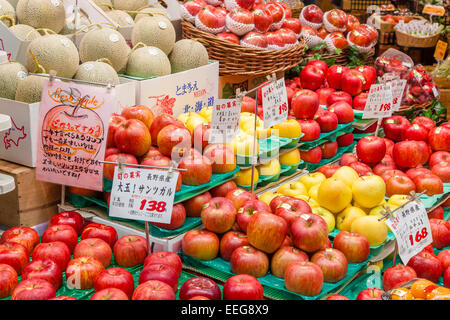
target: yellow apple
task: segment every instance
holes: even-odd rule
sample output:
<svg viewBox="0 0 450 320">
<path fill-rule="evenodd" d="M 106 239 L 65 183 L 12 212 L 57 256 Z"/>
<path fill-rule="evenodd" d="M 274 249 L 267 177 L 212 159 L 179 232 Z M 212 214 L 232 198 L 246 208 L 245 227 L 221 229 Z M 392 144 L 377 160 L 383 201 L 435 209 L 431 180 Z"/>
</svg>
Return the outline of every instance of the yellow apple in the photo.
<svg viewBox="0 0 450 320">
<path fill-rule="evenodd" d="M 361 209 L 367 214 L 369 214 L 371 209 L 372 208 L 366 208 L 361 205 L 355 201 L 353 201 L 353 206 L 356 207 L 360 208 Z"/>
<path fill-rule="evenodd" d="M 306 195 L 300 194 L 299 195 L 295 195 L 294 197 L 305 201 L 308 203 L 312 210 L 314 208 L 320 207 L 320 205 L 317 201 L 310 197 Z"/>
<path fill-rule="evenodd" d="M 212 106 L 208 107 L 205 107 L 200 110 L 198 114 L 203 117 L 206 121 L 211 122 L 212 118 L 213 108 Z"/>
<path fill-rule="evenodd" d="M 366 268 L 362 270 L 362 272 L 363 274 L 369 272 L 369 273 L 373 273 L 376 272 L 381 273 L 381 272 L 383 268 L 383 260 L 379 260 L 381 261 L 370 263 L 369 262 L 369 266 Z"/>
<path fill-rule="evenodd" d="M 358 218 L 367 216 L 365 212 L 359 208 L 352 206 L 350 206 L 346 208 L 336 216 L 336 228 L 340 230 L 341 231 L 350 231 L 353 221 L 357 219 Z"/>
<path fill-rule="evenodd" d="M 386 186 L 384 180 L 380 176 L 374 175 L 366 176 L 360 177 L 353 183 L 352 188 L 353 198 L 357 203 L 366 208 L 372 208 L 378 205 L 384 198 L 386 191 Z"/>
<path fill-rule="evenodd" d="M 276 196 L 280 195 L 279 193 L 269 192 L 265 192 L 259 196 L 259 200 L 264 202 L 268 205 L 270 205 L 270 203 Z"/>
<path fill-rule="evenodd" d="M 233 180 L 235 181 L 237 185 L 246 186 L 251 186 L 252 170 L 252 168 L 247 168 L 249 169 L 245 169 L 241 170 L 235 174 L 236 178 Z M 254 167 L 254 185 L 255 187 L 258 181 L 259 177 L 259 175 L 258 170 Z"/>
<path fill-rule="evenodd" d="M 327 224 L 329 233 L 331 232 L 335 229 L 335 225 L 336 221 L 334 214 L 322 207 L 314 207 L 316 208 L 312 208 L 312 212 L 320 216 L 324 219 Z"/>
<path fill-rule="evenodd" d="M 323 181 L 322 181 L 318 190 L 318 201 L 319 205 L 327 209 L 333 213 L 337 213 L 343 210 L 351 203 L 352 199 L 352 192 L 350 188 L 343 182 L 335 178 L 329 178 Z"/>
<path fill-rule="evenodd" d="M 373 216 L 377 216 L 379 218 L 383 217 L 383 216 L 385 213 L 385 206 L 377 206 L 370 211 L 369 215 Z M 387 225 L 388 232 L 391 232 L 391 230 Z"/>
<path fill-rule="evenodd" d="M 185 125 L 186 127 L 191 133 L 192 134 L 195 128 L 199 125 L 209 123 L 203 118 L 192 117 L 188 118 Z"/>
<path fill-rule="evenodd" d="M 195 112 L 185 112 L 187 113 L 183 113 L 178 116 L 177 119 L 183 123 L 186 126 L 188 119 L 193 118 L 203 121 L 207 121 L 201 115 Z"/>
<path fill-rule="evenodd" d="M 280 164 L 283 165 L 290 165 L 290 166 L 299 164 L 301 160 L 300 152 L 299 149 L 295 148 L 283 154 L 279 157 Z"/>
<path fill-rule="evenodd" d="M 278 189 L 277 192 L 287 196 L 293 196 L 303 195 L 307 196 L 308 192 L 306 188 L 302 183 L 297 181 L 298 182 L 286 183 L 282 184 Z"/>
<path fill-rule="evenodd" d="M 383 244 L 386 241 L 387 237 L 388 230 L 384 220 L 378 221 L 379 217 L 377 216 L 366 216 L 355 219 L 352 223 L 351 228 L 351 232 L 359 233 L 367 237 L 367 238 L 371 247 L 376 246 Z"/>
<path fill-rule="evenodd" d="M 274 135 L 281 137 L 288 138 L 296 138 L 301 136 L 302 130 L 301 132 L 301 127 L 299 123 L 296 119 L 287 119 L 280 123 L 274 126 L 273 125 Z"/>
<path fill-rule="evenodd" d="M 392 195 L 388 200 L 387 203 L 390 209 L 393 210 L 407 202 L 409 200 L 407 195 L 406 195 L 394 194 L 396 195 Z"/>
<path fill-rule="evenodd" d="M 359 177 L 358 173 L 352 168 L 347 166 L 343 166 L 337 170 L 332 176 L 333 177 L 338 179 L 345 183 L 345 184 L 351 188 L 353 184 Z"/>
<path fill-rule="evenodd" d="M 317 184 L 313 186 L 308 190 L 308 196 L 317 201 L 318 199 L 318 190 L 320 186 L 320 184 Z"/>
<path fill-rule="evenodd" d="M 232 142 L 228 143 L 229 146 L 233 149 L 234 153 L 238 155 L 249 156 L 253 155 L 254 141 L 253 137 L 242 131 L 241 130 L 234 138 Z M 259 144 L 257 140 L 256 142 L 256 146 L 255 150 L 257 155 L 259 152 Z"/>
<path fill-rule="evenodd" d="M 281 168 L 279 160 L 276 158 L 272 158 L 268 163 L 259 165 L 258 168 L 258 170 L 261 176 L 271 176 L 279 174 L 281 170 Z"/>
<path fill-rule="evenodd" d="M 266 129 L 264 127 L 264 123 L 261 121 L 257 121 L 256 128 L 256 133 L 257 139 L 265 139 L 271 136 L 271 129 L 270 127 Z M 255 127 L 254 122 L 250 121 L 244 123 L 241 127 L 242 130 L 248 134 L 252 136 L 254 135 Z"/>
<path fill-rule="evenodd" d="M 313 172 L 315 173 L 311 173 L 301 176 L 298 181 L 302 182 L 308 190 L 313 186 L 316 185 L 320 184 L 324 181 L 326 180 L 326 176 L 323 173 L 319 172 Z"/>
</svg>

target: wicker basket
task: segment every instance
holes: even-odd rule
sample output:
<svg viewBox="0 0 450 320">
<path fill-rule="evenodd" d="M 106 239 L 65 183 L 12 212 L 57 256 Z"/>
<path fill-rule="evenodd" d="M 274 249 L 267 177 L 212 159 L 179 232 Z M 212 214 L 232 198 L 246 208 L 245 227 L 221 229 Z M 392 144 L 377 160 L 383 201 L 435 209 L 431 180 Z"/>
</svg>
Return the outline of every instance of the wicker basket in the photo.
<svg viewBox="0 0 450 320">
<path fill-rule="evenodd" d="M 303 38 L 300 38 L 300 43 L 292 48 L 280 50 L 262 50 L 245 47 L 236 44 L 232 42 L 220 39 L 215 35 L 198 29 L 190 23 L 182 20 L 182 37 L 186 39 L 194 38 L 200 39 L 205 46 L 208 52 L 210 60 L 219 61 L 219 76 L 232 75 L 250 75 L 254 76 L 267 75 L 278 72 L 288 70 L 300 64 L 303 60 L 303 55 L 305 47 L 305 42 Z"/>
<path fill-rule="evenodd" d="M 428 37 L 417 37 L 403 32 L 399 30 L 395 30 L 397 44 L 400 46 L 406 47 L 421 48 L 425 48 L 434 47 L 436 44 L 440 36 L 440 32 L 432 36 Z"/>
</svg>

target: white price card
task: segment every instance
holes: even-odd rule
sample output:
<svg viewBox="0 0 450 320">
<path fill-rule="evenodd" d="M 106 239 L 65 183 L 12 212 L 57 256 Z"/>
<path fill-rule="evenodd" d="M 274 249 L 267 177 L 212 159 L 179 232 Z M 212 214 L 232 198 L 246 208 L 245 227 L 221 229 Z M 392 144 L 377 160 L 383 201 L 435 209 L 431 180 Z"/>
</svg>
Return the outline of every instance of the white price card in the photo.
<svg viewBox="0 0 450 320">
<path fill-rule="evenodd" d="M 363 114 L 362 119 L 375 119 L 389 117 L 393 113 L 392 106 L 393 102 L 392 85 L 390 81 L 385 84 L 375 84 L 371 86 Z"/>
<path fill-rule="evenodd" d="M 395 80 L 391 82 L 392 84 L 392 91 L 393 99 L 392 106 L 393 112 L 398 111 L 399 111 L 407 81 L 402 79 L 401 80 L 399 79 L 400 80 Z"/>
<path fill-rule="evenodd" d="M 240 120 L 241 104 L 239 99 L 219 99 L 215 101 L 211 121 L 211 127 L 210 132 L 209 143 L 224 143 L 232 141 L 236 134 L 238 134 L 240 130 Z"/>
<path fill-rule="evenodd" d="M 425 208 L 420 200 L 416 201 L 413 201 L 405 205 L 404 207 L 393 213 L 393 217 L 388 217 L 385 221 L 394 234 L 396 238 L 399 250 L 399 255 L 405 266 L 411 258 L 422 250 L 428 245 L 432 243 L 432 238 L 430 222 Z"/>
<path fill-rule="evenodd" d="M 271 83 L 261 88 L 262 96 L 263 113 L 264 127 L 266 129 L 275 125 L 287 119 L 288 113 L 288 104 L 287 95 L 284 78 L 282 78 L 273 83 Z"/>
<path fill-rule="evenodd" d="M 115 169 L 111 193 L 109 215 L 113 217 L 136 220 L 170 224 L 176 188 L 179 173 L 177 171 L 169 172 L 165 170 L 136 168 L 124 167 L 121 171 L 117 165 Z"/>
</svg>

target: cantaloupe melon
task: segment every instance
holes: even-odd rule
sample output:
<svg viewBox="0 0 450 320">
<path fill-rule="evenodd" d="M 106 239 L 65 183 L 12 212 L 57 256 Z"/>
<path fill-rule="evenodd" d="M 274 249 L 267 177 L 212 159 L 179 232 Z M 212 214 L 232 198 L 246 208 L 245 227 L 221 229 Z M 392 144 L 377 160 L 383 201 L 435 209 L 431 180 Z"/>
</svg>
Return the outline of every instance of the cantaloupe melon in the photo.
<svg viewBox="0 0 450 320">
<path fill-rule="evenodd" d="M 90 61 L 95 61 L 102 58 L 106 58 L 111 62 L 114 69 L 118 71 L 125 67 L 128 59 L 128 55 L 131 50 L 122 34 L 115 30 L 110 28 L 103 28 L 99 29 L 93 29 L 84 35 L 80 43 L 79 50 L 82 63 Z"/>
<path fill-rule="evenodd" d="M 145 46 L 137 49 L 131 53 L 128 61 L 126 73 L 127 75 L 137 77 L 144 78 L 148 78 L 156 76 L 162 76 L 167 75 L 171 73 L 171 69 L 170 62 L 168 58 L 164 52 L 160 49 L 156 47 L 149 46 Z"/>
<path fill-rule="evenodd" d="M 27 70 L 21 63 L 15 62 L 8 62 L 0 65 L 0 97 L 12 100 L 16 99 L 15 98 L 17 87 L 20 80 L 27 76 Z"/>
<path fill-rule="evenodd" d="M 16 91 L 15 100 L 31 104 L 31 103 L 40 102 L 42 96 L 42 92 L 46 78 L 38 76 L 31 75 L 22 80 L 20 80 Z"/>
<path fill-rule="evenodd" d="M 141 42 L 148 46 L 152 46 L 160 48 L 167 56 L 170 53 L 175 43 L 176 39 L 176 35 L 175 30 L 172 24 L 169 19 L 161 15 L 155 15 L 142 18 L 136 24 L 132 31 L 132 35 L 131 39 L 133 46 L 140 42 Z"/>
<path fill-rule="evenodd" d="M 15 24 L 16 18 L 16 14 L 14 8 L 8 1 L 4 0 L 0 0 L 0 16 L 6 16 L 10 17 L 13 21 L 5 17 L 0 19 L 0 21 L 4 23 L 8 28 L 14 24 Z"/>
<path fill-rule="evenodd" d="M 108 11 L 112 10 L 113 6 L 112 1 L 110 0 L 94 0 L 94 3 L 98 6 L 104 11 Z"/>
<path fill-rule="evenodd" d="M 133 11 L 137 11 L 148 5 L 148 0 L 113 0 L 113 5 L 114 9 L 118 10 Z"/>
<path fill-rule="evenodd" d="M 36 61 L 45 69 L 45 73 L 49 73 L 52 70 L 56 71 L 56 75 L 60 77 L 72 78 L 78 69 L 79 63 L 79 56 L 78 51 L 74 43 L 68 38 L 68 37 L 61 35 L 52 34 L 48 35 L 45 35 L 32 41 L 27 49 L 26 56 L 26 67 L 31 72 L 43 72 L 42 70 L 38 70 Z"/>
<path fill-rule="evenodd" d="M 124 11 L 120 10 L 110 10 L 112 11 L 107 11 L 106 14 L 110 19 L 117 23 L 120 27 L 132 26 L 134 25 L 134 21 L 130 14 Z"/>
<path fill-rule="evenodd" d="M 169 59 L 171 63 L 172 73 L 180 72 L 196 68 L 207 64 L 209 59 L 208 53 L 206 49 L 203 44 L 198 41 L 189 39 L 182 39 L 175 43 L 174 47 L 172 51 L 169 56 Z"/>
<path fill-rule="evenodd" d="M 167 9 L 163 8 L 153 7 L 147 7 L 149 8 L 145 8 L 139 11 L 141 13 L 137 14 L 136 15 L 134 20 L 136 24 L 141 18 L 146 17 L 152 14 L 157 15 L 162 15 L 166 17 L 168 17 Z"/>
<path fill-rule="evenodd" d="M 117 73 L 112 66 L 105 62 L 99 61 L 93 61 L 91 62 L 87 62 L 80 65 L 77 72 L 74 77 L 74 79 L 87 81 L 100 83 L 107 84 L 109 80 L 114 85 L 119 85 L 119 78 Z"/>
<path fill-rule="evenodd" d="M 16 11 L 17 17 L 20 23 L 29 25 L 37 29 L 40 28 L 45 28 L 53 30 L 55 33 L 59 33 L 64 28 L 65 24 L 66 12 L 62 0 L 19 0 L 17 4 Z"/>
<path fill-rule="evenodd" d="M 41 35 L 35 28 L 24 24 L 18 24 L 16 25 L 12 26 L 8 29 L 17 37 L 22 40 L 29 40 L 31 41 L 42 36 Z"/>
</svg>

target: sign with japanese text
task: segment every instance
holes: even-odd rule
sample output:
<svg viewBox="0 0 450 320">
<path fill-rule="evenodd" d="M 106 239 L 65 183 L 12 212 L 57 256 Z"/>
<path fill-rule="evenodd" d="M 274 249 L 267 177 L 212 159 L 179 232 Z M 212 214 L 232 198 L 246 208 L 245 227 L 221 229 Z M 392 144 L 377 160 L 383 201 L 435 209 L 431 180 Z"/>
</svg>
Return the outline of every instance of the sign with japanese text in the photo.
<svg viewBox="0 0 450 320">
<path fill-rule="evenodd" d="M 164 170 L 146 169 L 141 169 L 125 167 L 121 170 L 117 165 L 114 174 L 114 178 L 111 193 L 109 215 L 113 217 L 136 220 L 168 224 L 171 220 L 173 206 L 179 172 L 175 171 L 170 173 Z"/>
<path fill-rule="evenodd" d="M 404 91 L 407 83 L 407 81 L 403 79 L 399 79 L 391 82 L 392 94 L 393 98 L 392 105 L 393 112 L 398 111 L 399 111 L 401 104 L 403 96 Z"/>
<path fill-rule="evenodd" d="M 240 120 L 241 104 L 239 99 L 218 99 L 215 103 L 213 110 L 211 124 L 209 143 L 224 143 L 232 141 L 236 134 L 238 134 L 240 130 Z"/>
<path fill-rule="evenodd" d="M 393 101 L 392 86 L 391 82 L 388 82 L 384 84 L 375 84 L 371 86 L 368 95 L 366 104 L 364 109 L 362 119 L 368 119 L 383 118 L 391 116 L 393 109 Z"/>
<path fill-rule="evenodd" d="M 38 128 L 38 141 L 36 171 L 36 176 L 38 180 L 101 191 L 103 187 L 103 165 L 100 161 L 104 159 L 108 126 L 112 110 L 111 106 L 115 106 L 115 89 L 111 88 L 90 86 L 56 80 L 52 81 L 45 80 L 39 111 Z"/>
<path fill-rule="evenodd" d="M 165 113 L 172 115 L 176 117 L 181 113 L 192 112 L 199 112 L 202 108 L 215 106 L 215 101 L 218 97 L 218 89 L 219 67 L 218 61 L 204 66 L 194 69 L 152 79 L 138 81 L 137 92 L 137 103 L 150 107 L 156 116 Z"/>
<path fill-rule="evenodd" d="M 386 223 L 395 235 L 399 250 L 399 255 L 405 266 L 411 258 L 422 250 L 428 245 L 432 243 L 432 236 L 430 222 L 426 210 L 421 201 L 412 201 L 404 206 L 404 207 L 393 213 L 393 218 L 389 217 L 385 220 Z"/>
<path fill-rule="evenodd" d="M 438 40 L 437 44 L 435 49 L 434 56 L 437 60 L 443 61 L 445 57 L 445 55 L 447 51 L 448 43 L 441 40 Z"/>
<path fill-rule="evenodd" d="M 262 87 L 261 89 L 262 93 L 262 97 L 264 128 L 266 129 L 275 125 L 287 119 L 288 113 L 288 105 L 287 94 L 285 85 L 284 78 L 282 78 L 273 83 L 271 83 Z"/>
<path fill-rule="evenodd" d="M 445 8 L 442 6 L 428 4 L 424 6 L 422 13 L 425 14 L 433 15 L 437 16 L 441 16 L 445 15 Z"/>
</svg>

